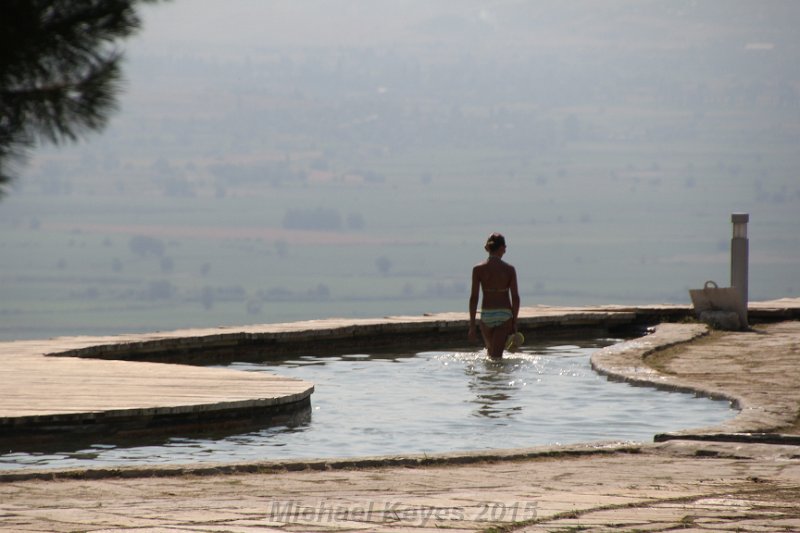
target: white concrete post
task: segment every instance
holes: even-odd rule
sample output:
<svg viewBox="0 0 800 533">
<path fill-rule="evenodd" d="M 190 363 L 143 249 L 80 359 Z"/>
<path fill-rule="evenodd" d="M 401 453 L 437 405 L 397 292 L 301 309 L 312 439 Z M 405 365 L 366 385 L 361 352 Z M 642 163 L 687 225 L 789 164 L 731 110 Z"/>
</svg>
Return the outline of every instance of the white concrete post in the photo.
<svg viewBox="0 0 800 533">
<path fill-rule="evenodd" d="M 748 274 L 749 252 L 749 243 L 747 235 L 747 225 L 749 221 L 749 214 L 745 213 L 732 213 L 733 233 L 731 244 L 731 286 L 737 289 L 742 300 L 743 307 L 745 314 L 745 318 L 747 317 L 748 295 Z M 746 327 L 747 323 L 742 325 Z"/>
</svg>

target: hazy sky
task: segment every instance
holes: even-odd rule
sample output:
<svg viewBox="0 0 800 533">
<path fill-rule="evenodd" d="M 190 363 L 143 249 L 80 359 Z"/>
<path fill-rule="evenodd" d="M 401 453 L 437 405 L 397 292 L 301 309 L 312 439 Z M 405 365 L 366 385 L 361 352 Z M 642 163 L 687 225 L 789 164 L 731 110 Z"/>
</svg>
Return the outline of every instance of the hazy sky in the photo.
<svg viewBox="0 0 800 533">
<path fill-rule="evenodd" d="M 393 43 L 411 33 L 415 24 L 429 16 L 430 8 L 418 1 L 380 1 L 368 0 L 346 1 L 314 0 L 299 2 L 287 0 L 271 1 L 249 0 L 233 0 L 222 3 L 214 0 L 177 0 L 146 7 L 145 29 L 138 40 L 150 44 L 158 45 L 169 43 L 210 48 L 221 46 L 325 45 L 380 44 Z M 477 18 L 489 8 L 481 8 L 481 2 L 449 2 L 467 16 Z"/>
<path fill-rule="evenodd" d="M 796 22 L 800 7 L 792 0 L 708 0 L 701 2 L 690 0 L 573 0 L 568 2 L 552 0 L 451 0 L 433 2 L 417 0 L 307 0 L 300 2 L 285 0 L 231 0 L 223 3 L 213 0 L 175 0 L 145 7 L 145 27 L 138 41 L 155 46 L 167 44 L 212 47 L 235 45 L 262 46 L 285 45 L 389 45 L 420 40 L 437 42 L 452 39 L 468 47 L 487 39 L 509 46 L 522 43 L 553 44 L 557 38 L 559 46 L 580 43 L 624 41 L 631 44 L 656 43 L 660 46 L 689 46 L 707 41 L 709 27 L 727 23 L 732 31 L 744 24 L 758 25 L 762 29 L 752 33 L 752 41 L 767 41 Z"/>
</svg>

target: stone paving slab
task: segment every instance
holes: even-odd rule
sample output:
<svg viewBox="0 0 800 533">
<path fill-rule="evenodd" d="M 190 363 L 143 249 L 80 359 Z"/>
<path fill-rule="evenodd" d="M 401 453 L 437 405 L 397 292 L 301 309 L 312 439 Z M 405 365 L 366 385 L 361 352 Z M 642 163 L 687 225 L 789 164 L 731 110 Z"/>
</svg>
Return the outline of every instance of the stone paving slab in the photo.
<svg viewBox="0 0 800 533">
<path fill-rule="evenodd" d="M 432 531 L 437 530 L 479 531 L 498 526 L 521 531 L 552 531 L 569 527 L 599 532 L 623 526 L 651 531 L 654 526 L 673 528 L 716 520 L 720 524 L 750 524 L 768 528 L 800 522 L 800 448 L 675 441 L 637 446 L 633 454 L 630 444 L 613 451 L 553 457 L 549 455 L 518 461 L 487 461 L 464 465 L 338 469 L 334 463 L 329 470 L 156 478 L 8 482 L 0 484 L 0 530 L 7 531 L 155 531 L 322 531 Z"/>
<path fill-rule="evenodd" d="M 206 368 L 154 363 L 46 357 L 43 350 L 91 343 L 94 339 L 66 340 L 0 343 L 0 386 L 0 440 L 35 434 L 36 438 L 48 438 L 52 431 L 65 432 L 70 426 L 85 432 L 101 426 L 108 430 L 123 423 L 127 426 L 149 424 L 154 418 L 167 417 L 195 420 L 227 413 L 257 413 L 259 417 L 281 410 L 306 407 L 314 385 L 306 381 L 260 373 L 251 373 L 219 368 Z"/>
<path fill-rule="evenodd" d="M 800 447 L 791 445 L 673 440 L 660 443 L 605 444 L 441 456 L 305 461 L 200 467 L 58 472 L 52 475 L 0 474 L 0 531 L 324 531 L 490 531 L 617 531 L 621 530 L 742 531 L 800 531 Z M 800 402 L 797 392 L 799 360 L 800 322 L 787 322 L 758 327 L 752 332 L 701 334 L 696 338 L 693 325 L 659 328 L 636 347 L 619 348 L 603 370 L 669 387 L 690 388 L 736 400 L 745 409 L 732 422 L 712 430 L 796 431 Z M 694 341 L 663 348 L 688 336 Z"/>
</svg>

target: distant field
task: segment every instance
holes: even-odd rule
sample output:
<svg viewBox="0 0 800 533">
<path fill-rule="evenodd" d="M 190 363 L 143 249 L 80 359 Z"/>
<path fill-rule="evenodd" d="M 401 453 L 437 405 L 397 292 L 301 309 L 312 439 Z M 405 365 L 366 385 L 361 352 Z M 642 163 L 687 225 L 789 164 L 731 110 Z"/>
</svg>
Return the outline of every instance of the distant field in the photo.
<svg viewBox="0 0 800 533">
<path fill-rule="evenodd" d="M 645 147 L 639 153 L 593 143 L 541 160 L 519 163 L 496 155 L 474 156 L 469 174 L 441 171 L 428 181 L 419 179 L 430 160 L 387 162 L 380 168 L 390 177 L 380 185 L 289 186 L 224 197 L 164 198 L 150 195 L 56 196 L 37 193 L 35 179 L 30 179 L 25 192 L 5 200 L 0 221 L 0 337 L 7 339 L 74 333 L 108 333 L 293 320 L 332 316 L 376 316 L 466 309 L 469 268 L 483 257 L 482 243 L 489 231 L 502 230 L 509 238 L 508 260 L 518 267 L 524 304 L 570 304 L 687 302 L 687 289 L 701 286 L 706 279 L 728 282 L 729 215 L 741 206 L 751 213 L 751 298 L 764 299 L 797 294 L 800 258 L 796 230 L 784 222 L 798 219 L 798 199 L 759 201 L 752 175 L 779 176 L 789 154 L 757 159 L 737 153 L 682 152 L 674 145 L 669 158 Z M 343 213 L 358 212 L 366 222 L 363 231 L 304 231 L 281 228 L 281 220 L 288 207 L 331 206 Z M 131 247 L 132 237 L 149 236 L 164 244 L 163 255 L 138 255 Z M 735 176 L 727 169 L 735 164 L 743 167 Z M 769 180 L 763 186 L 783 190 Z"/>
<path fill-rule="evenodd" d="M 213 45 L 185 24 L 185 43 L 163 34 L 132 44 L 126 68 L 130 79 L 109 129 L 75 146 L 37 149 L 11 193 L 0 202 L 0 338 L 7 339 L 285 321 L 334 316 L 359 317 L 466 310 L 471 266 L 484 258 L 483 244 L 489 232 L 502 231 L 509 241 L 507 260 L 517 267 L 524 305 L 584 305 L 608 303 L 689 302 L 688 291 L 710 280 L 728 284 L 731 212 L 750 212 L 750 298 L 760 300 L 800 295 L 800 150 L 800 102 L 796 10 L 790 3 L 652 2 L 503 3 L 473 12 L 458 3 L 418 3 L 420 10 L 392 19 L 398 42 L 373 34 L 374 44 L 323 46 L 295 44 L 303 33 L 282 34 L 272 45 L 260 26 L 255 43 Z M 161 29 L 195 14 L 175 4 L 159 24 L 157 5 L 148 16 Z M 776 45 L 753 51 L 746 46 L 759 35 Z M 327 35 L 304 36 L 314 43 L 339 39 L 339 29 Z M 376 18 L 385 4 L 377 3 L 357 15 Z M 298 3 L 291 13 L 316 16 Z"/>
</svg>

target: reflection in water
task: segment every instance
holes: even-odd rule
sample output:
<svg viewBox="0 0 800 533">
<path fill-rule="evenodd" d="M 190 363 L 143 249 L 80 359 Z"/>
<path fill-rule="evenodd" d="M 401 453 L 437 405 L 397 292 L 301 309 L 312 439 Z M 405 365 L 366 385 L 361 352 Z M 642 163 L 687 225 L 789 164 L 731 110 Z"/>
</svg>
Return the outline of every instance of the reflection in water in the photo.
<svg viewBox="0 0 800 533">
<path fill-rule="evenodd" d="M 511 418 L 523 409 L 522 405 L 513 403 L 516 388 L 515 371 L 519 369 L 519 359 L 507 359 L 496 361 L 486 358 L 465 366 L 465 374 L 469 377 L 468 388 L 476 397 L 471 401 L 478 406 L 473 413 L 476 416 L 491 418 Z"/>
</svg>

